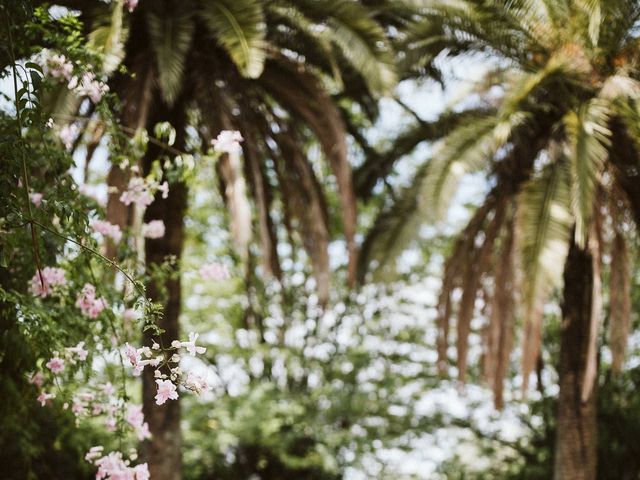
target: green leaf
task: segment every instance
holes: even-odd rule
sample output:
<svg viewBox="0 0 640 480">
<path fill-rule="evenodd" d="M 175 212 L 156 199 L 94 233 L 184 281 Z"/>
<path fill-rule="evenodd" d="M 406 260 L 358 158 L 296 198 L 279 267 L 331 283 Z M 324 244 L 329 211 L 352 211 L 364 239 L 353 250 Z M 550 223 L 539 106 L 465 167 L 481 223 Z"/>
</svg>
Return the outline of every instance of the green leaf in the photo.
<svg viewBox="0 0 640 480">
<path fill-rule="evenodd" d="M 266 53 L 265 46 L 265 33 L 266 27 L 262 2 L 255 0 L 217 0 L 204 2 L 200 14 L 218 42 L 224 47 L 242 74 L 250 78 L 257 78 L 262 72 Z"/>
<path fill-rule="evenodd" d="M 608 127 L 610 111 L 608 102 L 598 99 L 594 99 L 580 107 L 577 111 L 571 111 L 565 115 L 564 122 L 567 138 L 567 155 L 570 162 L 572 182 L 571 195 L 572 210 L 576 220 L 575 233 L 575 241 L 581 248 L 585 248 L 589 228 L 589 224 L 594 208 L 594 194 L 598 180 L 607 159 L 610 142 L 611 132 Z"/>
<path fill-rule="evenodd" d="M 525 288 L 523 301 L 526 309 L 529 313 L 545 300 L 553 288 L 560 284 L 567 254 L 573 219 L 571 212 L 570 175 L 568 162 L 562 158 L 547 165 L 541 173 L 527 182 L 518 198 L 518 210 L 517 235 Z"/>
<path fill-rule="evenodd" d="M 156 57 L 161 92 L 164 100 L 171 105 L 180 93 L 181 89 L 187 54 L 191 45 L 194 31 L 194 23 L 189 9 L 185 8 L 173 9 L 167 2 L 163 2 L 149 12 L 146 17 L 149 34 Z"/>
</svg>

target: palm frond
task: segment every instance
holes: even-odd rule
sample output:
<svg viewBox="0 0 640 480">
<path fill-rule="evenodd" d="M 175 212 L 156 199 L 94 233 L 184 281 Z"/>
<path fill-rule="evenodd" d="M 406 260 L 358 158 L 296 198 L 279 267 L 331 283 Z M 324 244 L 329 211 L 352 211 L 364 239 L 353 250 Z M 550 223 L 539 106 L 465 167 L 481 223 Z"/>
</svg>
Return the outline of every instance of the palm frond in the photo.
<svg viewBox="0 0 640 480">
<path fill-rule="evenodd" d="M 542 305 L 553 289 L 560 284 L 573 223 L 571 211 L 570 174 L 567 162 L 561 158 L 545 167 L 540 173 L 526 184 L 518 199 L 518 216 L 517 223 L 519 243 L 519 257 L 523 272 L 523 300 L 525 319 L 525 329 L 522 366 L 523 374 L 523 391 L 527 389 L 529 373 L 533 370 L 538 353 L 539 343 L 533 340 L 539 335 L 542 310 Z"/>
<path fill-rule="evenodd" d="M 461 382 L 465 381 L 467 372 L 469 339 L 471 328 L 471 322 L 475 313 L 476 298 L 480 289 L 482 276 L 489 270 L 495 241 L 503 225 L 506 206 L 505 198 L 500 198 L 491 212 L 493 216 L 482 231 L 484 238 L 481 245 L 477 247 L 477 239 L 476 235 L 468 237 L 469 242 L 461 284 L 462 292 L 457 318 L 457 356 L 458 378 Z M 490 198 L 488 202 L 494 202 Z"/>
<path fill-rule="evenodd" d="M 454 195 L 459 181 L 464 174 L 478 171 L 490 164 L 493 156 L 508 140 L 514 128 L 523 123 L 526 117 L 524 113 L 519 112 L 502 121 L 494 116 L 484 118 L 460 127 L 447 136 L 436 151 L 429 165 L 423 189 L 426 200 L 429 204 L 434 219 L 442 218 L 448 208 L 448 203 Z"/>
<path fill-rule="evenodd" d="M 295 132 L 289 127 L 285 133 L 276 135 L 276 139 L 281 155 L 277 156 L 275 161 L 283 202 L 293 217 L 298 222 L 303 246 L 311 262 L 320 304 L 325 305 L 329 298 L 329 291 L 330 273 L 328 248 L 330 237 L 326 202 L 323 192 L 310 164 L 300 146 L 300 142 L 295 140 Z"/>
<path fill-rule="evenodd" d="M 121 0 L 114 2 L 111 6 L 111 12 L 108 17 L 98 16 L 95 21 L 96 27 L 88 34 L 88 43 L 92 48 L 103 56 L 102 70 L 107 74 L 112 73 L 118 66 L 124 57 L 124 44 L 125 30 L 123 24 L 123 2 Z"/>
<path fill-rule="evenodd" d="M 396 271 L 392 267 L 398 257 L 417 236 L 417 233 L 427 214 L 420 210 L 419 194 L 426 169 L 423 165 L 414 175 L 411 184 L 402 189 L 392 203 L 382 210 L 376 218 L 373 225 L 367 234 L 362 244 L 359 257 L 358 272 L 358 282 L 362 284 L 367 273 L 371 271 L 377 280 L 390 278 Z"/>
<path fill-rule="evenodd" d="M 266 277 L 281 279 L 281 271 L 277 249 L 277 238 L 271 214 L 272 200 L 271 187 L 264 171 L 260 156 L 259 145 L 259 139 L 251 124 L 240 119 L 241 125 L 240 131 L 244 139 L 243 148 L 246 169 L 248 172 L 247 177 L 258 215 L 258 227 L 261 249 L 262 263 Z"/>
<path fill-rule="evenodd" d="M 212 0 L 203 2 L 200 14 L 208 28 L 212 31 L 217 41 L 223 46 L 242 74 L 250 78 L 257 78 L 262 71 L 266 54 L 265 35 L 266 27 L 262 2 L 258 0 Z"/>
<path fill-rule="evenodd" d="M 594 197 L 599 176 L 605 164 L 608 154 L 611 132 L 608 127 L 609 115 L 608 102 L 596 99 L 582 106 L 576 111 L 569 112 L 564 118 L 564 122 L 568 146 L 567 155 L 570 161 L 572 181 L 572 208 L 576 223 L 575 228 L 575 239 L 579 247 L 584 248 L 587 240 L 588 228 L 593 211 Z"/>
<path fill-rule="evenodd" d="M 346 127 L 338 108 L 326 92 L 319 80 L 300 65 L 285 58 L 279 58 L 278 61 L 268 61 L 260 81 L 275 98 L 294 118 L 304 121 L 318 140 L 336 178 L 340 199 L 342 220 L 349 258 L 348 263 L 348 281 L 351 286 L 355 285 L 356 279 L 358 250 L 355 238 L 357 219 L 356 199 L 353 186 L 351 167 L 347 154 Z"/>
<path fill-rule="evenodd" d="M 174 102 L 180 93 L 182 86 L 187 54 L 191 44 L 194 32 L 194 23 L 189 9 L 173 9 L 168 2 L 160 2 L 157 7 L 147 12 L 146 20 L 150 39 L 155 56 L 158 70 L 158 80 L 163 99 L 170 105 Z"/>
<path fill-rule="evenodd" d="M 504 405 L 504 383 L 507 375 L 514 337 L 516 288 L 515 281 L 515 223 L 513 218 L 509 218 L 505 227 L 505 234 L 501 240 L 500 253 L 497 262 L 497 266 L 494 278 L 494 289 L 491 301 L 491 310 L 489 328 L 489 342 L 487 350 L 487 369 L 485 373 L 487 379 L 493 390 L 494 404 L 497 409 L 502 409 Z"/>
</svg>

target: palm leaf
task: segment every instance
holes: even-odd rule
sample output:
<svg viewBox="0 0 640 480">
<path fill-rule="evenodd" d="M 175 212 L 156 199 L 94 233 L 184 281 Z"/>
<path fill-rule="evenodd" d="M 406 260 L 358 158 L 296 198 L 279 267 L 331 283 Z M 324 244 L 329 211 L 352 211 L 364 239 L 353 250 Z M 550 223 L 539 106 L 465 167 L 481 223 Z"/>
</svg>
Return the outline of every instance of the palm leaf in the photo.
<svg viewBox="0 0 640 480">
<path fill-rule="evenodd" d="M 203 2 L 200 14 L 207 26 L 214 35 L 216 39 L 225 49 L 241 73 L 250 78 L 258 78 L 262 71 L 266 54 L 265 43 L 265 32 L 266 28 L 262 1 L 256 0 L 212 0 Z"/>
<path fill-rule="evenodd" d="M 430 205 L 432 215 L 434 219 L 442 218 L 448 209 L 448 203 L 456 191 L 459 181 L 464 174 L 478 171 L 490 164 L 493 156 L 500 147 L 504 145 L 509 138 L 514 128 L 524 122 L 526 115 L 522 113 L 517 113 L 503 121 L 493 116 L 484 118 L 460 127 L 455 130 L 441 143 L 429 165 L 423 188 L 424 195 Z"/>
<path fill-rule="evenodd" d="M 321 188 L 311 166 L 300 147 L 300 142 L 295 140 L 295 135 L 289 127 L 285 133 L 276 135 L 276 139 L 282 155 L 276 158 L 276 169 L 279 179 L 283 201 L 293 217 L 299 222 L 302 241 L 305 250 L 311 261 L 317 286 L 318 297 L 321 305 L 325 305 L 329 299 L 330 272 L 328 247 L 330 238 L 326 202 Z"/>
<path fill-rule="evenodd" d="M 155 54 L 158 71 L 158 79 L 162 95 L 165 101 L 170 105 L 176 100 L 181 90 L 187 55 L 191 44 L 194 32 L 194 23 L 188 8 L 172 8 L 168 2 L 161 2 L 147 13 L 146 19 L 150 40 Z"/>
<path fill-rule="evenodd" d="M 573 223 L 571 211 L 570 178 L 569 168 L 565 160 L 559 159 L 545 167 L 540 174 L 529 181 L 518 198 L 518 218 L 517 223 L 519 243 L 519 256 L 524 278 L 523 301 L 525 313 L 525 330 L 522 361 L 523 379 L 523 391 L 527 389 L 529 375 L 533 368 L 538 354 L 540 326 L 543 304 L 553 289 L 560 284 Z"/>
<path fill-rule="evenodd" d="M 608 103 L 604 101 L 595 99 L 579 108 L 577 112 L 571 111 L 565 116 L 564 122 L 568 146 L 568 156 L 570 161 L 572 181 L 572 208 L 576 221 L 575 235 L 578 246 L 584 248 L 586 244 L 589 224 L 593 211 L 594 197 L 596 186 L 598 179 L 607 159 L 611 133 L 608 127 L 609 113 Z"/>
<path fill-rule="evenodd" d="M 396 271 L 389 267 L 417 236 L 417 233 L 427 214 L 420 208 L 426 205 L 418 200 L 426 169 L 423 165 L 414 175 L 411 184 L 401 190 L 396 199 L 379 213 L 363 242 L 359 256 L 358 275 L 358 282 L 363 283 L 367 272 L 371 270 L 375 280 L 387 279 Z"/>
<path fill-rule="evenodd" d="M 99 15 L 96 19 L 96 27 L 92 30 L 88 36 L 88 43 L 91 48 L 102 54 L 103 58 L 102 70 L 108 74 L 112 73 L 120 63 L 124 57 L 124 41 L 125 31 L 123 25 L 123 0 L 113 2 L 111 14 L 106 18 Z"/>
<path fill-rule="evenodd" d="M 328 28 L 321 29 L 322 34 L 338 49 L 340 53 L 362 76 L 372 90 L 376 92 L 389 92 L 396 82 L 396 76 L 391 47 L 383 29 L 371 16 L 368 10 L 360 3 L 349 0 L 300 0 L 299 3 L 303 11 L 316 18 Z"/>
<path fill-rule="evenodd" d="M 355 239 L 357 220 L 357 207 L 353 185 L 351 167 L 347 154 L 346 127 L 339 110 L 318 79 L 298 64 L 284 58 L 280 58 L 276 61 L 267 62 L 260 80 L 276 99 L 292 116 L 305 122 L 318 140 L 336 178 L 340 199 L 342 219 L 349 257 L 348 262 L 348 281 L 351 286 L 355 285 L 356 278 L 358 250 Z"/>
<path fill-rule="evenodd" d="M 515 232 L 513 217 L 509 219 L 505 228 L 506 232 L 500 246 L 500 253 L 494 279 L 494 289 L 491 301 L 491 308 L 489 328 L 489 341 L 487 351 L 486 376 L 493 389 L 494 404 L 497 409 L 503 408 L 504 404 L 503 394 L 505 379 L 508 371 L 513 342 L 515 322 L 515 246 L 516 242 L 514 238 Z"/>
</svg>

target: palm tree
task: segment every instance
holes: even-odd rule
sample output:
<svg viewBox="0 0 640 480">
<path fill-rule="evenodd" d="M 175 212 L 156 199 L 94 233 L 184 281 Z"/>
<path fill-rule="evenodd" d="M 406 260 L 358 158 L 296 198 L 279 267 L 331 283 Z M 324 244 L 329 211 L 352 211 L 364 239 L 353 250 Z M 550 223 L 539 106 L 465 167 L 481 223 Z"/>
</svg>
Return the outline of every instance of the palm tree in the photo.
<svg viewBox="0 0 640 480">
<path fill-rule="evenodd" d="M 141 1 L 131 15 L 123 15 L 123 1 L 89 6 L 72 0 L 57 2 L 79 10 L 94 48 L 102 49 L 112 90 L 117 92 L 121 101 L 121 123 L 130 130 L 145 128 L 150 132 L 158 122 L 170 122 L 177 132 L 173 149 L 187 149 L 186 125 L 195 127 L 196 137 L 206 146 L 223 129 L 239 130 L 243 137 L 244 167 L 240 159 L 224 155 L 217 165 L 223 191 L 232 216 L 231 227 L 239 254 L 245 261 L 249 280 L 254 275 L 250 258 L 251 210 L 245 191 L 246 182 L 256 207 L 264 275 L 280 278 L 276 218 L 281 218 L 292 242 L 301 242 L 310 258 L 321 302 L 327 302 L 329 290 L 329 268 L 328 245 L 331 235 L 327 200 L 307 151 L 310 144 L 319 144 L 336 181 L 348 254 L 347 278 L 350 285 L 354 283 L 357 258 L 355 237 L 356 205 L 347 150 L 347 131 L 342 114 L 331 92 L 340 93 L 340 102 L 373 103 L 377 94 L 389 89 L 395 82 L 393 56 L 384 30 L 372 12 L 390 22 L 400 22 L 406 9 L 392 11 L 386 2 L 377 2 L 376 10 L 368 10 L 361 2 L 322 0 L 183 0 Z M 144 408 L 153 438 L 145 452 L 153 479 L 180 479 L 179 402 L 174 402 L 158 408 L 153 401 L 154 378 L 143 377 Z M 168 233 L 163 239 L 146 241 L 146 260 L 150 268 L 170 255 L 179 259 L 183 247 L 187 184 L 175 182 L 167 199 L 158 198 L 145 213 L 145 219 L 163 219 Z M 152 280 L 147 287 L 150 298 L 164 302 L 164 314 L 159 324 L 167 345 L 177 337 L 180 306 L 180 277 L 156 285 Z M 109 196 L 107 214 L 112 223 L 127 226 L 132 213 L 119 202 L 119 192 L 125 188 L 130 173 L 114 165 L 109 175 L 109 184 L 117 190 Z M 142 160 L 143 172 L 148 172 L 154 160 L 168 152 L 153 145 Z M 278 190 L 283 210 L 282 215 L 273 215 Z M 128 32 L 125 45 L 118 41 Z M 123 69 L 114 70 L 120 59 Z"/>
<path fill-rule="evenodd" d="M 452 131 L 440 145 L 429 164 L 418 172 L 416 179 L 381 216 L 368 242 L 372 251 L 418 222 L 416 216 L 426 211 L 443 213 L 463 173 L 484 172 L 491 190 L 458 237 L 446 264 L 438 308 L 439 337 L 438 341 L 439 369 L 446 373 L 449 324 L 456 308 L 451 294 L 459 287 L 463 292 L 457 308 L 457 363 L 459 380 L 466 380 L 468 340 L 477 297 L 481 294 L 490 307 L 489 321 L 484 331 L 485 349 L 483 371 L 494 390 L 496 406 L 503 404 L 503 380 L 510 357 L 518 304 L 523 311 L 522 358 L 523 392 L 527 390 L 529 376 L 539 359 L 544 305 L 564 278 L 561 351 L 558 370 L 560 388 L 555 463 L 555 479 L 594 479 L 596 474 L 596 438 L 597 336 L 602 314 L 601 279 L 605 252 L 611 256 L 610 319 L 615 369 L 621 367 L 629 326 L 629 269 L 625 235 L 631 221 L 640 226 L 640 199 L 638 183 L 638 57 L 634 32 L 640 13 L 640 5 L 633 1 L 526 0 L 506 1 L 493 0 L 444 2 L 434 1 L 423 2 L 422 18 L 406 46 L 415 58 L 431 45 L 423 32 L 439 31 L 435 41 L 452 46 L 452 50 L 490 54 L 498 65 L 487 76 L 480 93 L 485 99 L 487 114 Z M 396 212 L 406 213 L 401 221 Z"/>
</svg>

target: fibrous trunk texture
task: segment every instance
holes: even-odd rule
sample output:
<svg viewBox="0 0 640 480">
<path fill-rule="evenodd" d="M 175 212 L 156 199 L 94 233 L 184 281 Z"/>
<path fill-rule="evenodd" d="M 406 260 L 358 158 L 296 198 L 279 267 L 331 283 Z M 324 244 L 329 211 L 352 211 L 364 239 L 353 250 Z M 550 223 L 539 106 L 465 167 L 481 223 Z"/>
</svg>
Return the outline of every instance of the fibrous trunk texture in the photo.
<svg viewBox="0 0 640 480">
<path fill-rule="evenodd" d="M 569 251 L 564 276 L 564 297 L 562 309 L 563 318 L 562 323 L 559 377 L 560 390 L 558 404 L 554 475 L 554 480 L 595 480 L 596 476 L 597 450 L 596 396 L 597 376 L 591 378 L 590 393 L 587 399 L 582 398 L 588 359 L 592 312 L 593 263 L 591 254 L 572 244 Z"/>
<path fill-rule="evenodd" d="M 165 200 L 158 191 L 153 202 L 144 213 L 144 221 L 161 220 L 165 223 L 166 232 L 163 237 L 156 239 L 147 239 L 145 243 L 145 259 L 148 272 L 152 272 L 154 266 L 160 265 L 169 257 L 175 258 L 171 273 L 159 279 L 152 279 L 147 284 L 147 297 L 163 306 L 163 315 L 157 319 L 157 326 L 164 331 L 159 342 L 151 329 L 144 332 L 144 344 L 150 346 L 155 341 L 166 347 L 179 337 L 179 318 L 181 307 L 181 276 L 175 270 L 179 268 L 184 242 L 184 219 L 187 203 L 187 187 L 182 181 L 170 184 L 169 194 Z M 155 398 L 157 387 L 154 376 L 154 369 L 146 368 L 143 374 L 143 410 L 152 438 L 143 445 L 143 460 L 148 463 L 151 480 L 180 480 L 182 463 L 181 451 L 180 408 L 179 400 L 170 400 L 162 405 L 156 405 Z M 175 148 L 180 149 L 184 148 L 184 127 L 185 117 L 181 111 L 167 111 L 161 108 L 152 122 L 169 121 L 176 130 Z M 155 145 L 151 145 L 144 159 L 144 174 L 149 173 L 153 161 L 161 157 L 164 152 Z"/>
</svg>

